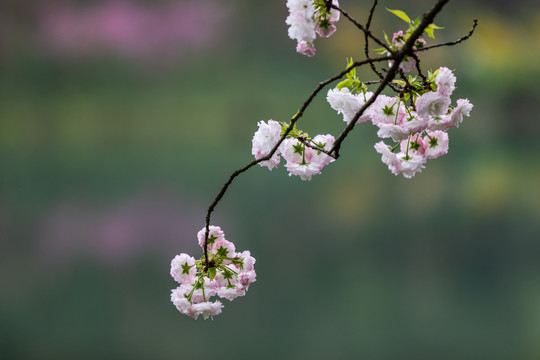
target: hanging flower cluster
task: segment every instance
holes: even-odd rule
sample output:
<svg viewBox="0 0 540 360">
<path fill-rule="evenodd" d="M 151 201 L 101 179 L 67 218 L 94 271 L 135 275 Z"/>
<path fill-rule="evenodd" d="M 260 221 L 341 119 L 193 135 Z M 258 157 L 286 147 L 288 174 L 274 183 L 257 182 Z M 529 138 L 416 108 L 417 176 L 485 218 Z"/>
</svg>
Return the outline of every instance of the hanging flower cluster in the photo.
<svg viewBox="0 0 540 360">
<path fill-rule="evenodd" d="M 219 226 L 210 226 L 208 237 L 208 265 L 204 258 L 198 260 L 184 253 L 178 255 L 172 260 L 170 273 L 174 280 L 181 285 L 171 291 L 171 301 L 181 313 L 196 319 L 201 315 L 206 318 L 219 314 L 223 306 L 221 302 L 217 300 L 213 302 L 209 301 L 211 297 L 217 296 L 232 301 L 237 297 L 245 295 L 251 283 L 256 280 L 256 274 L 254 269 L 255 259 L 251 255 L 249 251 L 235 252 L 235 244 L 225 239 L 225 235 Z M 197 235 L 200 247 L 204 248 L 206 228 L 203 228 Z"/>
<path fill-rule="evenodd" d="M 289 25 L 288 34 L 290 38 L 297 41 L 296 51 L 307 56 L 311 56 L 315 55 L 316 50 L 313 44 L 317 34 L 321 37 L 328 37 L 336 31 L 335 23 L 340 19 L 340 12 L 334 9 L 331 10 L 327 8 L 323 0 L 287 0 L 287 6 L 289 10 L 289 15 L 286 20 L 286 24 Z M 338 0 L 333 0 L 331 4 L 338 6 Z"/>
<path fill-rule="evenodd" d="M 318 135 L 311 139 L 308 134 L 298 129 L 293 125 L 292 129 L 288 134 L 286 138 L 280 145 L 278 149 L 270 159 L 259 163 L 262 166 L 268 167 L 271 170 L 279 165 L 280 161 L 280 154 L 284 158 L 286 162 L 285 166 L 289 172 L 289 176 L 294 175 L 298 176 L 303 180 L 310 180 L 313 175 L 320 174 L 323 167 L 334 161 L 332 157 L 323 152 L 328 151 L 332 148 L 335 140 L 332 135 Z M 261 120 L 258 124 L 259 128 L 255 133 L 252 142 L 252 153 L 257 160 L 269 154 L 278 142 L 283 134 L 289 126 L 286 122 L 281 124 L 273 120 L 269 120 L 267 124 Z"/>
</svg>

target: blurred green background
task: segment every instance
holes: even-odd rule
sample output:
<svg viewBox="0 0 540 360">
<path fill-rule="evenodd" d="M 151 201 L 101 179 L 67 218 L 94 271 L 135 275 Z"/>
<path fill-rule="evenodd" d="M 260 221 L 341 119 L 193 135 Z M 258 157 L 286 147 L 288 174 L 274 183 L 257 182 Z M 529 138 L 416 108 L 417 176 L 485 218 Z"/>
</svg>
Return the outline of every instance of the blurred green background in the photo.
<svg viewBox="0 0 540 360">
<path fill-rule="evenodd" d="M 459 129 L 450 130 L 450 153 L 432 162 L 411 180 L 392 176 L 375 151 L 376 127 L 363 123 L 346 139 L 341 158 L 307 183 L 287 175 L 285 169 L 254 168 L 235 181 L 212 217 L 241 251 L 248 248 L 256 259 L 257 280 L 246 297 L 230 302 L 214 320 L 194 320 L 181 315 L 168 300 L 175 283 L 169 275 L 170 260 L 179 252 L 202 256 L 194 235 L 203 227 L 205 210 L 231 172 L 251 160 L 251 138 L 260 120 L 288 120 L 318 83 L 344 68 L 346 57 L 363 58 L 363 38 L 343 18 L 334 37 L 316 40 L 317 55 L 311 59 L 294 53 L 295 43 L 287 37 L 285 1 L 213 0 L 20 1 L 3 0 L 0 9 L 0 353 L 2 359 L 214 359 L 319 359 L 342 358 L 389 359 L 540 359 L 540 150 L 538 146 L 540 90 L 540 4 L 533 2 L 451 1 L 437 19 L 437 41 L 451 41 L 469 32 L 474 17 L 480 19 L 477 33 L 463 45 L 435 50 L 421 56 L 424 69 L 446 66 L 456 71 L 458 89 L 452 99 L 467 98 L 476 106 Z M 405 24 L 384 10 L 384 6 L 418 16 L 432 6 L 432 0 L 382 1 L 372 23 L 376 35 L 401 30 Z M 298 126 L 311 134 L 340 132 L 344 123 L 321 96 L 317 97 Z M 370 2 L 341 0 L 341 6 L 364 22 Z"/>
</svg>

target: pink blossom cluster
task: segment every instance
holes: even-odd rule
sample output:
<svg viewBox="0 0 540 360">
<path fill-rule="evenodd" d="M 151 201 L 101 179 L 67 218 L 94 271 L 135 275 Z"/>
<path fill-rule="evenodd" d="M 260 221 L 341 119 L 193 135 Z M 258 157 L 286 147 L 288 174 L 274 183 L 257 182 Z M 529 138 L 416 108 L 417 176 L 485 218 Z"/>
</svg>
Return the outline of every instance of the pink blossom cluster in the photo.
<svg viewBox="0 0 540 360">
<path fill-rule="evenodd" d="M 390 138 L 397 144 L 391 148 L 382 141 L 376 144 L 374 149 L 382 155 L 382 160 L 394 175 L 402 174 L 405 178 L 410 178 L 423 169 L 428 159 L 434 159 L 447 153 L 449 140 L 447 132 L 450 128 L 457 127 L 463 120 L 463 116 L 468 116 L 473 106 L 467 99 L 457 99 L 457 105 L 452 106 L 450 97 L 454 90 L 456 79 L 452 71 L 445 67 L 441 67 L 434 73 L 432 86 L 431 90 L 406 100 L 398 96 L 392 97 L 380 94 L 359 118 L 358 122 L 371 121 L 378 129 L 377 135 L 381 138 Z M 343 120 L 349 124 L 355 115 L 372 95 L 368 92 L 353 94 L 347 88 L 328 90 L 327 99 L 333 109 L 344 115 Z"/>
<path fill-rule="evenodd" d="M 313 44 L 317 34 L 321 37 L 328 37 L 334 33 L 336 29 L 335 23 L 340 19 L 340 12 L 334 9 L 328 11 L 323 0 L 287 0 L 287 6 L 289 10 L 289 15 L 286 20 L 286 24 L 289 25 L 288 34 L 290 38 L 297 41 L 296 52 L 309 56 L 315 55 L 316 50 Z M 338 0 L 333 0 L 332 5 L 339 6 Z"/>
<path fill-rule="evenodd" d="M 313 175 L 320 174 L 323 167 L 334 161 L 334 159 L 320 150 L 328 151 L 332 148 L 335 138 L 331 135 L 318 135 L 311 139 L 297 130 L 282 142 L 270 160 L 261 161 L 259 165 L 267 167 L 271 170 L 279 165 L 282 156 L 286 162 L 285 166 L 289 173 L 289 176 L 294 175 L 298 176 L 303 180 L 310 180 Z M 257 160 L 269 154 L 279 141 L 282 127 L 279 123 L 273 120 L 269 120 L 267 124 L 261 120 L 258 124 L 259 128 L 255 133 L 252 142 L 252 153 Z"/>
<path fill-rule="evenodd" d="M 184 253 L 179 254 L 172 260 L 170 273 L 174 280 L 181 285 L 171 291 L 171 301 L 181 313 L 196 319 L 201 315 L 205 319 L 221 313 L 223 305 L 219 300 L 209 301 L 214 296 L 232 301 L 237 297 L 245 295 L 249 287 L 256 279 L 256 274 L 254 269 L 255 259 L 251 255 L 249 251 L 237 252 L 233 243 L 225 239 L 225 235 L 219 226 L 210 226 L 208 237 L 208 264 L 205 264 L 205 259 L 198 260 Z M 204 248 L 206 228 L 203 228 L 197 235 L 200 246 Z"/>
</svg>

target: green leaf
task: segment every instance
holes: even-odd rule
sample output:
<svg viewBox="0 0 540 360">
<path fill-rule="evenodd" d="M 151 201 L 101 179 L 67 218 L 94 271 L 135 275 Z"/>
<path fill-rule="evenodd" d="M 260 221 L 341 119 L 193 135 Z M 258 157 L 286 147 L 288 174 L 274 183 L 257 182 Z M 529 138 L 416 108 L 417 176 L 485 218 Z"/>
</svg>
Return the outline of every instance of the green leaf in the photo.
<svg viewBox="0 0 540 360">
<path fill-rule="evenodd" d="M 186 263 L 183 265 L 181 265 L 182 269 L 182 274 L 189 274 L 189 272 L 190 268 L 194 265 L 189 266 L 187 260 Z"/>
<path fill-rule="evenodd" d="M 386 8 L 387 10 L 395 15 L 406 22 L 410 24 L 411 22 L 410 18 L 408 17 L 406 13 L 400 10 L 393 10 Z"/>
<path fill-rule="evenodd" d="M 402 86 L 405 86 L 406 84 L 406 82 L 402 80 L 397 79 L 393 79 L 395 80 L 391 81 Z"/>
<path fill-rule="evenodd" d="M 221 257 L 226 257 L 226 256 L 228 252 L 227 248 L 226 248 L 222 246 L 221 245 L 219 249 L 217 249 L 216 254 L 217 255 Z"/>
<path fill-rule="evenodd" d="M 351 79 L 355 77 L 356 77 L 356 68 L 352 68 L 347 74 L 347 76 L 350 80 Z M 347 67 L 351 67 L 354 63 L 352 56 L 348 61 L 347 63 Z"/>
<path fill-rule="evenodd" d="M 443 27 L 439 27 L 432 23 L 426 27 L 424 31 L 428 34 L 428 36 L 434 39 L 434 29 L 444 29 Z"/>
<path fill-rule="evenodd" d="M 337 84 L 336 88 L 339 90 L 340 90 L 345 87 L 348 87 L 352 85 L 352 83 L 351 79 L 347 79 Z"/>
<path fill-rule="evenodd" d="M 295 153 L 302 154 L 304 150 L 305 149 L 303 144 L 299 143 L 294 145 L 293 144 L 294 152 Z"/>
<path fill-rule="evenodd" d="M 387 35 L 383 30 L 383 32 L 385 40 L 387 43 L 387 44 L 392 45 L 392 44 Z"/>
<path fill-rule="evenodd" d="M 212 281 L 216 275 L 216 268 L 214 267 L 212 267 L 208 269 L 208 274 L 210 281 Z"/>
</svg>

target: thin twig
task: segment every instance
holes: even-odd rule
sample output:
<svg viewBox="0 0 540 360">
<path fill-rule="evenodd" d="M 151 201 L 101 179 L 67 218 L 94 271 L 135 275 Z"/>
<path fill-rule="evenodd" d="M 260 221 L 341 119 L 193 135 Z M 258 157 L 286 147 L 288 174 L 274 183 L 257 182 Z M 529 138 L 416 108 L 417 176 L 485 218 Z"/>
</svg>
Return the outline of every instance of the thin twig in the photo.
<svg viewBox="0 0 540 360">
<path fill-rule="evenodd" d="M 438 44 L 431 45 L 424 48 L 421 50 L 427 50 L 439 47 L 456 45 L 466 40 L 473 35 L 474 32 L 478 24 L 478 20 L 474 18 L 473 23 L 474 21 L 473 26 L 469 32 L 468 34 L 457 40 L 450 42 Z"/>
<path fill-rule="evenodd" d="M 336 75 L 319 83 L 305 101 L 298 112 L 291 119 L 290 124 L 268 154 L 256 160 L 251 161 L 243 167 L 233 172 L 221 189 L 209 207 L 206 214 L 205 239 L 204 248 L 205 266 L 208 266 L 208 240 L 210 219 L 212 213 L 234 179 L 239 175 L 260 162 L 269 160 L 276 152 L 281 144 L 292 130 L 295 124 L 302 116 L 304 112 L 317 94 L 328 84 L 345 76 L 351 69 L 368 64 L 374 67 L 374 63 L 384 61 L 393 60 L 393 64 L 385 75 L 381 74 L 381 80 L 371 81 L 365 84 L 380 84 L 373 94 L 355 115 L 335 141 L 333 147 L 328 151 L 313 146 L 301 138 L 297 139 L 307 146 L 331 156 L 336 159 L 340 156 L 339 151 L 342 143 L 364 112 L 376 99 L 386 86 L 391 86 L 390 82 L 394 79 L 405 56 L 413 56 L 417 62 L 418 73 L 423 77 L 418 67 L 419 62 L 413 49 L 414 44 L 428 25 L 432 23 L 436 15 L 449 0 L 439 0 L 432 9 L 423 15 L 422 21 L 408 39 L 401 49 L 392 53 L 388 46 L 371 34 L 369 28 L 377 0 L 375 0 L 370 13 L 366 27 L 364 27 L 354 20 L 349 14 L 330 3 L 325 1 L 326 5 L 338 10 L 361 30 L 365 33 L 366 43 L 370 38 L 389 51 L 391 55 L 372 59 L 368 55 L 366 60 L 355 62 Z M 473 29 L 464 37 L 452 42 L 430 46 L 421 50 L 426 50 L 437 47 L 455 45 L 469 38 L 472 34 L 477 24 L 475 19 Z"/>
<path fill-rule="evenodd" d="M 260 162 L 268 160 L 273 156 L 281 144 L 293 128 L 294 124 L 301 118 L 305 110 L 317 94 L 328 84 L 345 76 L 351 69 L 373 62 L 378 62 L 390 60 L 392 58 L 388 56 L 368 60 L 356 61 L 338 74 L 324 81 L 320 82 L 308 97 L 300 109 L 292 118 L 289 126 L 282 135 L 279 140 L 267 155 L 264 156 L 247 164 L 243 167 L 233 172 L 229 177 L 226 183 L 222 187 L 218 194 L 207 210 L 205 229 L 205 237 L 204 254 L 206 264 L 208 264 L 208 252 L 207 248 L 211 213 L 212 213 L 234 179 L 239 175 Z M 327 153 L 334 158 L 334 155 L 330 155 L 331 151 Z"/>
<path fill-rule="evenodd" d="M 310 144 L 306 139 L 302 137 L 298 137 L 297 140 L 301 142 L 301 143 L 310 148 L 326 154 L 327 155 L 335 159 L 335 157 L 333 154 L 326 150 L 317 146 L 313 145 Z"/>
<path fill-rule="evenodd" d="M 368 29 L 359 23 L 349 14 L 348 13 L 337 6 L 331 4 L 331 8 L 333 8 L 339 11 L 360 30 L 362 31 L 368 36 L 372 39 L 378 44 L 386 49 L 386 50 L 391 51 L 387 44 L 386 44 L 373 35 Z"/>
</svg>

